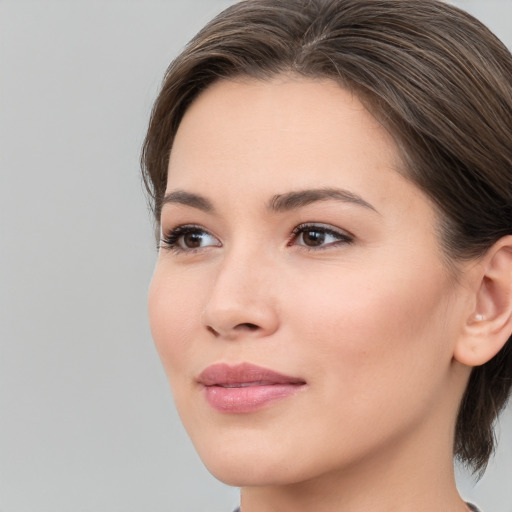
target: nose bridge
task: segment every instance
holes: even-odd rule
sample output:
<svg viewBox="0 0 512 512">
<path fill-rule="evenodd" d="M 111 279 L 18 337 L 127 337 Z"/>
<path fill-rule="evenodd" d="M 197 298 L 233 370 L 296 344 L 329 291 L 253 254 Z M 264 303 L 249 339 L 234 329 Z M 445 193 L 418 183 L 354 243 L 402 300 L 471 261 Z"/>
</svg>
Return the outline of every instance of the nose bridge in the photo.
<svg viewBox="0 0 512 512">
<path fill-rule="evenodd" d="M 240 244 L 226 250 L 225 256 L 219 264 L 210 291 L 203 315 L 203 322 L 208 329 L 223 337 L 233 338 L 247 332 L 261 336 L 270 334 L 276 330 L 278 321 L 275 298 L 272 294 L 271 287 L 273 268 L 270 256 L 252 244 Z"/>
</svg>

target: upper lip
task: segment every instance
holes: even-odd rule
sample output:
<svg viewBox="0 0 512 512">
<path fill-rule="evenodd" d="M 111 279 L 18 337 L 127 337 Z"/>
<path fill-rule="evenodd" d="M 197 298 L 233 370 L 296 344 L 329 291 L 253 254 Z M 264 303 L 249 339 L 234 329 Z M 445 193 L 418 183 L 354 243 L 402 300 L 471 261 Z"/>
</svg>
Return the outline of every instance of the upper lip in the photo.
<svg viewBox="0 0 512 512">
<path fill-rule="evenodd" d="M 222 386 L 226 387 L 240 385 L 259 385 L 292 384 L 298 385 L 305 384 L 304 380 L 300 378 L 285 375 L 269 369 L 248 363 L 243 363 L 231 366 L 225 363 L 218 363 L 210 366 L 203 370 L 198 377 L 198 382 L 206 386 Z"/>
</svg>

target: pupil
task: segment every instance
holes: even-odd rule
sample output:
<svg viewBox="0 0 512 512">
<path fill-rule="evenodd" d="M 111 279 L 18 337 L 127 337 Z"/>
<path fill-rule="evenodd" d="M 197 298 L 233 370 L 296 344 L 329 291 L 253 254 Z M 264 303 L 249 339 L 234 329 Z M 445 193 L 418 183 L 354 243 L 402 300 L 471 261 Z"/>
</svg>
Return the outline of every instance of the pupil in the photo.
<svg viewBox="0 0 512 512">
<path fill-rule="evenodd" d="M 306 231 L 308 232 L 304 232 L 303 237 L 304 243 L 309 246 L 316 246 L 320 245 L 324 242 L 325 238 L 325 234 L 321 232 L 317 231 Z"/>
<path fill-rule="evenodd" d="M 201 246 L 201 244 L 202 238 L 200 234 L 196 233 L 189 233 L 185 235 L 184 234 L 184 239 L 185 245 L 189 248 L 196 248 Z"/>
</svg>

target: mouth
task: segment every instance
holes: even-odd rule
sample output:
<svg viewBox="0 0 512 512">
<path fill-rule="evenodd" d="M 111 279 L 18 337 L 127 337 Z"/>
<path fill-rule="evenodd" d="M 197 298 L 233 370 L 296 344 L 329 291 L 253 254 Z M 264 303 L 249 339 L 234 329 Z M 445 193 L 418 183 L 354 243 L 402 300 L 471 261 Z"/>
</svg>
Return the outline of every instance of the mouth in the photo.
<svg viewBox="0 0 512 512">
<path fill-rule="evenodd" d="M 207 403 L 215 410 L 226 413 L 249 413 L 260 409 L 276 401 L 292 396 L 305 386 L 307 382 L 303 379 L 282 374 L 272 370 L 247 363 L 243 363 L 238 365 L 232 366 L 225 364 L 216 364 L 208 367 L 199 375 L 198 381 L 203 387 Z"/>
<path fill-rule="evenodd" d="M 276 383 L 275 382 L 265 381 L 254 381 L 252 382 L 242 382 L 230 384 L 216 384 L 220 387 L 227 388 L 239 388 L 257 386 L 267 386 L 276 385 Z"/>
</svg>

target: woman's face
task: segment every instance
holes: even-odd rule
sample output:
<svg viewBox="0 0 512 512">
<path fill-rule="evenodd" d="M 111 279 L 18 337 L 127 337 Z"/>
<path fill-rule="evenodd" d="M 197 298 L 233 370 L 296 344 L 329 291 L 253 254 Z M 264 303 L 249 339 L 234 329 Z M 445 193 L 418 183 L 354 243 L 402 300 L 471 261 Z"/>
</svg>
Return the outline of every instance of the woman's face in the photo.
<svg viewBox="0 0 512 512">
<path fill-rule="evenodd" d="M 149 307 L 152 332 L 184 424 L 205 464 L 215 476 L 233 485 L 260 485 L 297 482 L 348 469 L 376 457 L 387 457 L 406 445 L 429 451 L 448 444 L 462 385 L 454 376 L 453 348 L 467 299 L 464 290 L 447 272 L 437 239 L 435 210 L 422 192 L 398 172 L 400 160 L 394 141 L 351 93 L 332 82 L 283 77 L 269 81 L 242 80 L 217 82 L 202 94 L 186 112 L 174 142 L 161 221 L 163 241 L 150 290 Z"/>
</svg>

